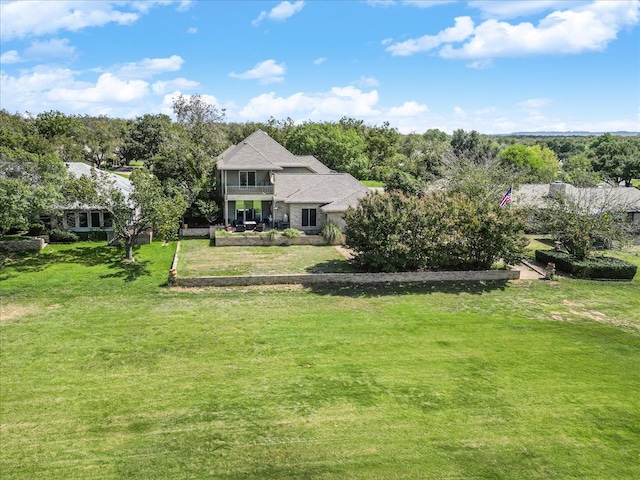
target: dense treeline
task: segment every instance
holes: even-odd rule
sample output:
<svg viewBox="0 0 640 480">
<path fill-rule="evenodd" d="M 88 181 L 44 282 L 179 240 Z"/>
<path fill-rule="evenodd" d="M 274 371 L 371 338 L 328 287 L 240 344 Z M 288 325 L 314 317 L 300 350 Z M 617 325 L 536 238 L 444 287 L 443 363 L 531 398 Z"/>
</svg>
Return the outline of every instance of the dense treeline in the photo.
<svg viewBox="0 0 640 480">
<path fill-rule="evenodd" d="M 388 189 L 419 196 L 427 192 L 427 185 L 470 167 L 484 167 L 496 170 L 502 177 L 496 183 L 496 188 L 527 182 L 547 182 L 562 180 L 578 186 L 592 186 L 604 181 L 630 185 L 633 178 L 640 178 L 640 136 L 626 137 L 612 135 L 564 137 L 534 137 L 486 136 L 474 131 L 457 130 L 450 135 L 434 128 L 423 133 L 401 134 L 388 124 L 370 125 L 360 120 L 345 117 L 336 122 L 304 122 L 296 125 L 291 119 L 241 123 L 225 122 L 224 113 L 196 96 L 175 98 L 173 107 L 174 119 L 165 114 L 148 114 L 132 119 L 109 118 L 105 116 L 67 115 L 57 111 L 23 115 L 0 111 L 0 201 L 4 206 L 0 220 L 0 229 L 26 228 L 37 221 L 39 215 L 62 201 L 65 173 L 64 162 L 85 161 L 101 169 L 112 169 L 124 165 L 134 165 L 151 170 L 166 192 L 181 195 L 188 207 L 183 216 L 206 223 L 217 221 L 219 211 L 215 181 L 215 158 L 228 147 L 239 142 L 257 129 L 262 129 L 294 154 L 313 155 L 334 170 L 350 173 L 359 179 L 383 182 Z"/>
</svg>

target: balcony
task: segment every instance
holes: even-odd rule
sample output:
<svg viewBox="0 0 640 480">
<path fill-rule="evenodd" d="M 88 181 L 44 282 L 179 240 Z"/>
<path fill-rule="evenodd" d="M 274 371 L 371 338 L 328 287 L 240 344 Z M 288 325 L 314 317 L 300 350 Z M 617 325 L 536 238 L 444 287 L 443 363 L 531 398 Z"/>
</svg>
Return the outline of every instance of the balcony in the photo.
<svg viewBox="0 0 640 480">
<path fill-rule="evenodd" d="M 273 185 L 267 185 L 263 186 L 226 186 L 226 195 L 273 195 L 274 191 Z"/>
</svg>

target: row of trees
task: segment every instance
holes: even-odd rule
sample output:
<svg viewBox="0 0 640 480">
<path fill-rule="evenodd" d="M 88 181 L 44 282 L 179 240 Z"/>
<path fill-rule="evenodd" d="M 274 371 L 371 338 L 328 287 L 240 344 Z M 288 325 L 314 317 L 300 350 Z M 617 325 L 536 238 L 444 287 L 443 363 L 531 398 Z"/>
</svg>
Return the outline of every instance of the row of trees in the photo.
<svg viewBox="0 0 640 480">
<path fill-rule="evenodd" d="M 87 199 L 88 192 L 103 199 L 109 196 L 95 185 L 109 183 L 96 180 L 93 190 L 85 185 L 73 185 L 65 190 L 60 187 L 67 182 L 64 161 L 86 161 L 101 169 L 133 164 L 145 171 L 131 177 L 137 189 L 155 192 L 153 196 L 169 199 L 182 210 L 178 216 L 214 224 L 219 211 L 215 180 L 215 157 L 230 145 L 238 143 L 259 127 L 295 154 L 315 156 L 334 170 L 348 172 L 362 180 L 379 180 L 385 183 L 388 191 L 396 191 L 408 198 L 417 197 L 422 203 L 411 207 L 419 209 L 436 198 L 428 190 L 435 180 L 445 181 L 450 189 L 456 178 L 474 178 L 478 171 L 491 172 L 492 200 L 509 185 L 527 182 L 549 182 L 559 178 L 578 186 L 591 186 L 605 180 L 630 184 L 632 178 L 640 177 L 640 137 L 621 137 L 608 134 L 591 137 L 499 137 L 457 130 L 451 136 L 435 128 L 422 134 L 403 135 L 389 125 L 371 126 L 360 120 L 344 118 L 337 122 L 304 122 L 296 125 L 291 119 L 241 124 L 224 122 L 225 113 L 196 95 L 192 97 L 176 97 L 173 107 L 175 121 L 165 114 L 146 115 L 130 120 L 67 115 L 54 111 L 33 115 L 21 115 L 0 111 L 0 199 L 5 207 L 0 214 L 0 234 L 12 228 L 26 228 L 37 222 L 40 214 L 51 211 L 71 198 Z M 469 199 L 484 192 L 473 191 L 475 179 L 461 195 Z M 159 214 L 150 216 L 154 228 L 162 230 Z M 162 208 L 149 204 L 148 210 L 167 211 L 166 204 Z M 134 196 L 132 200 L 139 209 L 145 203 Z M 165 231 L 176 231 L 177 222 Z"/>
</svg>

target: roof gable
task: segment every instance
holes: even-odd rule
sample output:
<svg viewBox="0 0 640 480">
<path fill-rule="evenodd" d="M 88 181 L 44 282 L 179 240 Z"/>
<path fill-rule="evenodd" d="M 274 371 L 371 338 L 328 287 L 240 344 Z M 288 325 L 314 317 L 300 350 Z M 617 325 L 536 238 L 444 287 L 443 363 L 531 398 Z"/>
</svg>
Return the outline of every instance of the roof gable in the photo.
<svg viewBox="0 0 640 480">
<path fill-rule="evenodd" d="M 220 170 L 243 170 L 247 169 L 256 170 L 272 170 L 277 171 L 288 166 L 299 166 L 300 163 L 295 155 L 294 155 L 273 139 L 265 132 L 261 130 L 257 130 L 239 144 L 229 148 L 218 157 L 217 168 Z"/>
</svg>

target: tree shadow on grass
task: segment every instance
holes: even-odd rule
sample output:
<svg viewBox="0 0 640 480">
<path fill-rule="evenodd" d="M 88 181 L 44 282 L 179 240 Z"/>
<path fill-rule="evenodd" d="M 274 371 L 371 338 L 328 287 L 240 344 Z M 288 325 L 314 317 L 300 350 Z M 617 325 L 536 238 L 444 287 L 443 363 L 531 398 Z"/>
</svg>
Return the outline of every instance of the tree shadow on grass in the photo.
<svg viewBox="0 0 640 480">
<path fill-rule="evenodd" d="M 357 298 L 369 298 L 389 296 L 406 295 L 442 293 L 454 295 L 464 293 L 474 295 L 480 295 L 494 291 L 506 289 L 508 281 L 495 281 L 457 282 L 427 282 L 360 284 L 327 284 L 323 285 L 309 284 L 304 285 L 309 291 L 318 295 L 333 296 L 341 296 Z"/>
<path fill-rule="evenodd" d="M 343 259 L 339 260 L 328 260 L 305 268 L 305 272 L 313 274 L 324 273 L 356 273 L 359 271 L 347 261 Z"/>
<path fill-rule="evenodd" d="M 123 261 L 124 255 L 124 248 L 105 245 L 92 245 L 66 248 L 58 250 L 13 256 L 7 265 L 13 272 L 24 273 L 34 273 L 43 271 L 55 264 L 75 264 L 88 267 L 104 265 L 117 271 L 112 274 L 100 276 L 103 278 L 121 277 L 126 281 L 132 281 L 141 276 L 152 274 L 148 268 L 149 261 L 143 261 L 129 262 Z M 0 276 L 0 281 L 5 280 L 14 276 L 7 272 Z M 134 252 L 140 249 L 136 246 Z"/>
<path fill-rule="evenodd" d="M 131 282 L 142 276 L 150 276 L 151 272 L 148 267 L 150 262 L 146 260 L 144 261 L 139 261 L 131 262 L 120 259 L 107 267 L 116 270 L 114 273 L 106 275 L 101 275 L 100 278 L 123 278 L 125 282 Z"/>
</svg>

